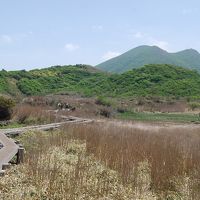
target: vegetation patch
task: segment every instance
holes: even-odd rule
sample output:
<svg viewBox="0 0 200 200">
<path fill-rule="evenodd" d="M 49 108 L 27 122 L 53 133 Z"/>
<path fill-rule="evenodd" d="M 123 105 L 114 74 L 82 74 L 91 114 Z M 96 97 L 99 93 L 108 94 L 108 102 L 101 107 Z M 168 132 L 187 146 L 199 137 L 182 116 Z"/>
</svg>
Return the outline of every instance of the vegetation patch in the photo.
<svg viewBox="0 0 200 200">
<path fill-rule="evenodd" d="M 122 74 L 110 74 L 99 71 L 96 69 L 86 65 L 64 66 L 56 66 L 39 70 L 6 72 L 5 70 L 0 72 L 0 88 L 0 92 L 5 93 L 10 93 L 12 90 L 9 85 L 10 80 L 14 80 L 12 82 L 21 93 L 27 95 L 42 95 L 52 93 L 78 93 L 88 97 L 95 96 L 101 96 L 102 94 L 106 97 L 120 97 L 120 98 L 149 96 L 162 97 L 172 97 L 176 99 L 183 97 L 193 99 L 200 99 L 200 75 L 198 72 L 194 71 L 171 65 L 166 65 L 152 64 L 126 72 Z"/>
<path fill-rule="evenodd" d="M 110 101 L 104 97 L 100 96 L 96 99 L 95 103 L 98 105 L 101 105 L 109 107 L 112 105 L 111 101 Z"/>
<path fill-rule="evenodd" d="M 1 96 L 0 97 L 0 120 L 8 120 L 10 119 L 12 114 L 12 110 L 15 104 L 15 103 L 12 99 Z"/>
<path fill-rule="evenodd" d="M 119 113 L 117 117 L 121 119 L 125 119 L 143 121 L 163 121 L 180 122 L 200 122 L 200 118 L 199 114 L 190 114 L 178 113 L 180 114 L 172 113 L 159 113 L 141 112 L 129 112 L 131 111 L 127 112 Z"/>
<path fill-rule="evenodd" d="M 200 107 L 200 103 L 198 102 L 190 102 L 189 105 L 192 110 L 199 109 Z"/>
<path fill-rule="evenodd" d="M 87 154 L 86 142 L 79 140 L 67 139 L 66 134 L 55 132 L 47 133 L 38 132 L 36 133 L 28 133 L 20 138 L 20 139 L 25 145 L 27 152 L 24 165 L 12 168 L 1 180 L 0 198 L 9 200 L 14 199 L 18 200 L 25 199 L 53 199 L 51 200 L 62 199 L 70 200 L 77 199 L 81 199 L 85 200 L 92 199 L 111 199 L 126 200 L 141 197 L 145 200 L 155 200 L 154 193 L 148 190 L 150 182 L 149 175 L 150 177 L 148 163 L 140 163 L 138 174 L 142 177 L 138 177 L 138 181 L 143 182 L 140 186 L 141 192 L 139 193 L 129 185 L 124 185 L 119 173 L 116 171 L 108 168 L 91 154 Z"/>
<path fill-rule="evenodd" d="M 37 132 L 29 132 L 17 138 L 26 147 L 25 161 L 23 165 L 17 166 L 7 171 L 5 176 L 1 178 L 0 191 L 0 199 L 53 199 L 51 200 L 61 199 L 71 200 L 76 199 L 105 199 L 128 200 L 132 199 L 153 200 L 187 200 L 191 198 L 195 200 L 199 200 L 200 196 L 199 188 L 200 180 L 199 174 L 200 170 L 199 165 L 200 159 L 199 140 L 199 128 L 152 128 L 135 128 L 132 126 L 123 126 L 113 123 L 98 123 L 74 125 L 65 125 L 61 131 Z"/>
</svg>

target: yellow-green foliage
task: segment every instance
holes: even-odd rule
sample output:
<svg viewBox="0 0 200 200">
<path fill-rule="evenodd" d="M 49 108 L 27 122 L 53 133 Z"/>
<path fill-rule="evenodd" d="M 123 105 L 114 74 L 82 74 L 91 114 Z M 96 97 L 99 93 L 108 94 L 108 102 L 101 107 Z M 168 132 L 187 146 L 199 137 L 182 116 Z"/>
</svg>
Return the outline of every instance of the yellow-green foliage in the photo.
<svg viewBox="0 0 200 200">
<path fill-rule="evenodd" d="M 31 74 L 34 76 L 43 77 L 49 77 L 57 75 L 58 74 L 54 71 L 46 70 L 43 71 L 41 70 L 34 70 L 30 72 L 32 73 Z"/>
<path fill-rule="evenodd" d="M 0 92 L 11 93 L 12 91 L 8 83 L 10 79 L 15 79 L 18 90 L 27 95 L 33 95 L 62 92 L 73 92 L 83 94 L 87 96 L 98 96 L 102 95 L 112 97 L 121 97 L 144 96 L 161 96 L 174 97 L 178 98 L 183 97 L 200 98 L 200 74 L 194 71 L 171 65 L 150 64 L 143 67 L 126 72 L 122 74 L 108 74 L 85 65 L 65 66 L 56 66 L 44 69 L 28 71 L 23 70 L 21 71 L 8 72 L 2 71 L 0 73 Z"/>
</svg>

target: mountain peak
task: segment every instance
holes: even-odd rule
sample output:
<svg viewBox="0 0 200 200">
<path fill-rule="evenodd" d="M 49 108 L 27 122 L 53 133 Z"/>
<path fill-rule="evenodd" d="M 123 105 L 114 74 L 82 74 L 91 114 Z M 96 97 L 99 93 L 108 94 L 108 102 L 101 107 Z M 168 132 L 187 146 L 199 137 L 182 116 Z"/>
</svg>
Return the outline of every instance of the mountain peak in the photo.
<svg viewBox="0 0 200 200">
<path fill-rule="evenodd" d="M 188 49 L 186 49 L 182 51 L 178 52 L 179 53 L 190 53 L 199 54 L 200 56 L 200 53 L 196 50 L 192 48 Z"/>
<path fill-rule="evenodd" d="M 140 67 L 147 64 L 171 64 L 173 65 L 185 67 L 191 69 L 195 69 L 199 71 L 200 71 L 200 56 L 199 52 L 194 49 L 188 49 L 175 53 L 170 53 L 164 50 L 157 46 L 153 46 L 143 45 L 132 49 L 125 53 L 117 57 L 111 59 L 105 62 L 98 65 L 97 64 L 97 68 L 107 71 L 120 73 L 136 68 Z"/>
<path fill-rule="evenodd" d="M 164 51 L 166 51 L 157 46 L 153 45 L 154 46 L 148 45 L 143 45 L 133 48 L 136 49 L 156 49 Z"/>
</svg>

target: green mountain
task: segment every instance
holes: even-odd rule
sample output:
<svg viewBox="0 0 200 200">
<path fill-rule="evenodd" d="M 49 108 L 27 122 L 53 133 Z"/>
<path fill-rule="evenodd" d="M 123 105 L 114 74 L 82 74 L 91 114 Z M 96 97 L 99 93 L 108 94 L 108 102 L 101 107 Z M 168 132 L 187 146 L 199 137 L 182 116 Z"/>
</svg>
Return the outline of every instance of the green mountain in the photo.
<svg viewBox="0 0 200 200">
<path fill-rule="evenodd" d="M 96 66 L 98 68 L 105 71 L 112 72 L 120 73 L 148 64 L 170 64 L 178 66 L 182 66 L 190 69 L 194 69 L 200 71 L 200 55 L 196 50 L 192 49 L 190 49 L 175 53 L 170 53 L 155 46 L 139 46 L 119 56 L 102 63 Z"/>
<path fill-rule="evenodd" d="M 200 98 L 200 75 L 198 72 L 180 67 L 169 65 L 151 64 L 140 68 L 131 70 L 121 74 L 111 74 L 100 71 L 90 66 L 83 65 L 67 66 L 56 66 L 48 68 L 28 71 L 23 70 L 21 71 L 12 71 L 8 72 L 4 70 L 0 71 L 0 93 L 14 96 L 21 95 L 43 95 L 53 93 L 77 93 L 86 96 L 95 96 L 122 97 L 152 96 L 175 97 L 189 97 Z"/>
</svg>

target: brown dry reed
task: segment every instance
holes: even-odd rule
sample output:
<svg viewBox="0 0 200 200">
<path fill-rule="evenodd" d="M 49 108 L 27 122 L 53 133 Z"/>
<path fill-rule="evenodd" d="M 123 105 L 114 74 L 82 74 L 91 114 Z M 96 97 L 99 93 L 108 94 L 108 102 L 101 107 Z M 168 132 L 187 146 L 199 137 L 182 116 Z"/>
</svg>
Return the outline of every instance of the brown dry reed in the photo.
<svg viewBox="0 0 200 200">
<path fill-rule="evenodd" d="M 152 126 L 152 130 L 135 128 L 133 126 L 123 127 L 117 123 L 92 123 L 90 124 L 66 125 L 60 131 L 28 133 L 24 135 L 20 138 L 26 149 L 25 161 L 24 165 L 11 169 L 7 176 L 1 179 L 0 189 L 0 198 L 5 199 L 58 199 L 73 200 L 77 199 L 94 200 L 106 199 L 123 200 L 200 200 L 200 135 L 199 128 L 162 128 L 157 129 Z"/>
<path fill-rule="evenodd" d="M 20 104 L 22 105 L 17 105 L 13 113 L 13 120 L 21 124 L 39 124 L 55 122 L 55 115 L 51 112 L 48 111 L 49 107 L 47 106 L 32 106 L 28 104 Z"/>
<path fill-rule="evenodd" d="M 86 144 L 87 153 L 94 154 L 96 158 L 102 161 L 108 167 L 119 172 L 124 184 L 131 183 L 137 187 L 137 169 L 140 163 L 146 161 L 149 163 L 151 176 L 151 189 L 157 191 L 157 193 L 177 192 L 177 181 L 183 182 L 184 177 L 188 177 L 190 181 L 190 185 L 187 188 L 191 199 L 200 199 L 200 128 L 195 129 L 191 128 L 172 128 L 174 129 L 166 128 L 155 129 L 149 130 L 145 130 L 133 128 L 121 127 L 117 125 L 107 125 L 103 122 L 102 124 L 88 125 L 79 125 L 71 127 L 65 126 L 64 131 L 70 133 L 71 138 L 85 140 Z"/>
</svg>

